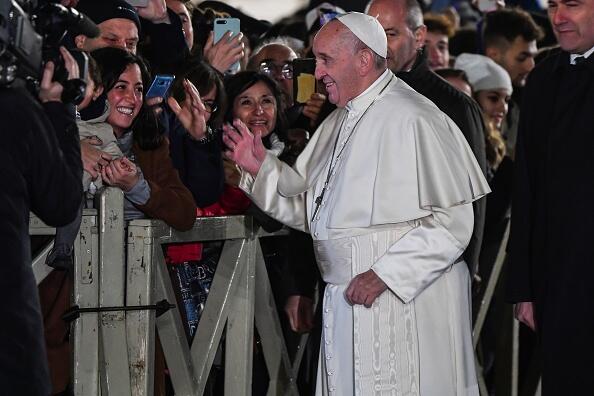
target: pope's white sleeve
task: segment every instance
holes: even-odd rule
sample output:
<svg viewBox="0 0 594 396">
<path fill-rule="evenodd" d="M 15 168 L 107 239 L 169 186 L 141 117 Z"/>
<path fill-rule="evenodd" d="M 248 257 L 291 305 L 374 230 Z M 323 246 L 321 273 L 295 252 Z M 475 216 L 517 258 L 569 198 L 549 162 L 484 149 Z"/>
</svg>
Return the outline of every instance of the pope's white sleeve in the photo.
<svg viewBox="0 0 594 396">
<path fill-rule="evenodd" d="M 460 258 L 470 239 L 473 228 L 473 218 L 472 203 L 446 209 L 434 208 L 432 215 L 414 221 L 416 226 L 390 247 L 386 253 L 372 266 L 372 270 L 385 282 L 390 290 L 406 303 L 410 302 Z M 465 265 L 463 261 L 455 265 Z"/>
<path fill-rule="evenodd" d="M 246 172 L 242 172 L 242 174 L 239 186 L 261 210 L 282 223 L 292 228 L 303 231 L 309 232 L 307 225 L 304 194 L 297 195 L 292 197 L 285 197 L 279 194 L 278 189 L 278 181 L 283 172 L 294 172 L 294 170 L 286 164 L 282 162 L 272 154 L 268 153 L 256 177 L 255 178 Z"/>
</svg>

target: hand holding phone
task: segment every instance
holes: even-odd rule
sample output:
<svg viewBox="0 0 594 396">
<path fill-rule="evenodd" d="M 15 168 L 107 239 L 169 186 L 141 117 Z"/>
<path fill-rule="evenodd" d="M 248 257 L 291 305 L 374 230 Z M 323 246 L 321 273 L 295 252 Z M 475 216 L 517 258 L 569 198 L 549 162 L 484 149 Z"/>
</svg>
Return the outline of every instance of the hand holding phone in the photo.
<svg viewBox="0 0 594 396">
<path fill-rule="evenodd" d="M 214 21 L 214 36 L 213 43 L 216 45 L 220 40 L 225 38 L 229 41 L 233 39 L 237 38 L 240 33 L 240 20 L 237 18 L 216 18 Z M 226 71 L 227 74 L 234 74 L 238 72 L 240 67 L 239 61 L 237 61 L 233 64 Z M 239 41 L 236 46 L 240 46 L 241 44 Z"/>
<path fill-rule="evenodd" d="M 297 58 L 292 61 L 293 67 L 293 98 L 295 103 L 306 103 L 316 91 L 315 68 L 315 59 L 311 58 Z"/>
</svg>

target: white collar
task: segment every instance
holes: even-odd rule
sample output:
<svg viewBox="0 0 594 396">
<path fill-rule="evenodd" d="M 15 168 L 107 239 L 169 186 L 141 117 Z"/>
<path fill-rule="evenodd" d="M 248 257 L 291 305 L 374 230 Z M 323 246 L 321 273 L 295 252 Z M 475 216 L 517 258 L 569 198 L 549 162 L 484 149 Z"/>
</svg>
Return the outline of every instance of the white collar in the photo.
<svg viewBox="0 0 594 396">
<path fill-rule="evenodd" d="M 586 60 L 593 52 L 594 54 L 594 47 L 593 47 L 590 49 L 582 54 L 570 54 L 570 64 L 574 65 L 575 63 L 575 59 L 578 57 L 584 57 Z"/>
<path fill-rule="evenodd" d="M 388 83 L 388 81 L 394 74 L 387 68 L 371 85 L 360 94 L 356 97 L 350 100 L 345 106 L 346 110 L 350 112 L 353 111 L 357 112 L 367 108 L 370 104 L 377 96 L 384 86 L 383 82 Z"/>
</svg>

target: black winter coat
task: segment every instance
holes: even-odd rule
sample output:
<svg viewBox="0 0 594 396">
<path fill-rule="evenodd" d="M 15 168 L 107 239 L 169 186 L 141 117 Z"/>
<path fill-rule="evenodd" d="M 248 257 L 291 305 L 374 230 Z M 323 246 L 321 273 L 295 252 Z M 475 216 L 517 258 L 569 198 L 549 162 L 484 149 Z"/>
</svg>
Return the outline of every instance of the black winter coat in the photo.
<svg viewBox="0 0 594 396">
<path fill-rule="evenodd" d="M 561 52 L 542 61 L 530 74 L 523 97 L 516 152 L 514 191 L 512 206 L 512 225 L 509 249 L 508 299 L 512 302 L 534 301 L 538 331 L 541 339 L 543 371 L 543 395 L 574 395 L 591 394 L 594 384 L 592 357 L 594 353 L 594 253 L 592 239 L 594 227 L 594 212 L 592 208 L 594 189 L 592 178 L 594 169 L 594 56 L 590 56 L 583 64 L 575 66 L 569 65 L 569 54 Z"/>
<path fill-rule="evenodd" d="M 3 257 L 0 267 L 0 317 L 2 321 L 0 328 L 0 393 L 10 395 L 48 395 L 51 391 L 36 282 L 32 273 L 29 234 L 29 214 L 30 210 L 49 226 L 62 226 L 72 221 L 80 207 L 82 196 L 82 168 L 78 135 L 73 110 L 57 102 L 47 103 L 43 107 L 23 88 L 0 88 L 0 116 L 3 121 L 0 150 L 0 248 Z"/>
</svg>

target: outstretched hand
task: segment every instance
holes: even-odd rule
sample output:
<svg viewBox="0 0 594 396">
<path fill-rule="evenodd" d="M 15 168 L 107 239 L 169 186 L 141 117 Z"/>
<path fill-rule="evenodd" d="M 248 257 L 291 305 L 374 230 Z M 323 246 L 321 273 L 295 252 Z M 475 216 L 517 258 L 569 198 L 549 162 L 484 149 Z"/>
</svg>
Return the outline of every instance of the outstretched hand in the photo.
<svg viewBox="0 0 594 396">
<path fill-rule="evenodd" d="M 254 177 L 257 175 L 266 156 L 266 150 L 262 142 L 261 132 L 254 135 L 244 123 L 238 119 L 233 121 L 233 126 L 227 124 L 223 126 L 223 141 L 227 147 L 225 153 L 226 157 L 230 159 Z"/>
<path fill-rule="evenodd" d="M 207 129 L 206 120 L 208 113 L 201 99 L 197 88 L 189 80 L 185 79 L 183 82 L 186 98 L 180 105 L 175 98 L 169 97 L 167 101 L 171 109 L 175 114 L 183 126 L 194 139 L 199 140 L 205 137 Z"/>
</svg>

